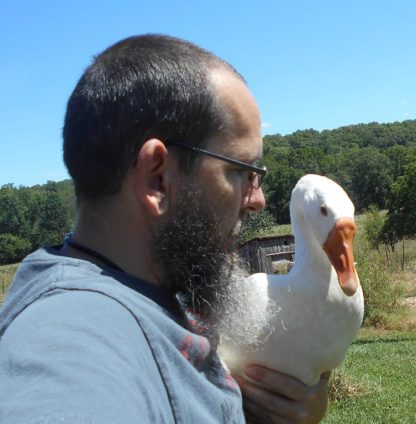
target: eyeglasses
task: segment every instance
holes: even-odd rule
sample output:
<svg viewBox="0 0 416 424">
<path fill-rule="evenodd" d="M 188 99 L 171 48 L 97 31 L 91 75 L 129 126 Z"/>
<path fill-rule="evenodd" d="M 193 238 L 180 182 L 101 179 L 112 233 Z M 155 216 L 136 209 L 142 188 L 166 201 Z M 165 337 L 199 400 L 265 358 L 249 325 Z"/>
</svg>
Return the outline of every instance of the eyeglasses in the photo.
<svg viewBox="0 0 416 424">
<path fill-rule="evenodd" d="M 240 169 L 250 171 L 248 175 L 249 182 L 251 183 L 252 187 L 257 189 L 261 186 L 263 179 L 267 172 L 266 166 L 260 167 L 252 165 L 224 156 L 220 154 L 214 153 L 207 150 L 198 148 L 194 146 L 190 145 L 177 141 L 171 140 L 167 140 L 165 144 L 167 146 L 176 146 L 184 148 L 195 152 L 204 154 L 218 159 L 227 162 L 240 168 Z"/>
</svg>

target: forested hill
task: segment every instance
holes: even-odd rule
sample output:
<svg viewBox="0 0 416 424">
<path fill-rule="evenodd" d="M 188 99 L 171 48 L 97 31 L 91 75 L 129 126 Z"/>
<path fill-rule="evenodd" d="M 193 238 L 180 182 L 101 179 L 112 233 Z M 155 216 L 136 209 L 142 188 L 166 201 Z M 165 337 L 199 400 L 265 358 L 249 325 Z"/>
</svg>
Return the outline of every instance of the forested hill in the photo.
<svg viewBox="0 0 416 424">
<path fill-rule="evenodd" d="M 265 143 L 277 143 L 283 146 L 295 148 L 311 146 L 320 148 L 326 153 L 337 153 L 345 149 L 355 148 L 374 147 L 381 150 L 386 149 L 395 145 L 401 145 L 409 147 L 416 145 L 416 120 L 407 120 L 407 121 L 391 123 L 381 124 L 374 122 L 367 124 L 360 124 L 341 127 L 337 129 L 318 131 L 312 129 L 297 131 L 289 135 L 284 136 L 278 135 L 267 135 L 264 139 Z"/>
<path fill-rule="evenodd" d="M 316 131 L 312 129 L 299 131 L 289 135 L 269 135 L 264 137 L 264 163 L 269 171 L 264 183 L 264 189 L 268 201 L 267 210 L 258 216 L 260 225 L 264 219 L 273 220 L 279 224 L 289 222 L 288 205 L 291 191 L 299 178 L 306 173 L 314 173 L 329 176 L 341 184 L 352 197 L 358 211 L 362 210 L 373 204 L 381 209 L 388 207 L 392 194 L 393 184 L 405 173 L 408 166 L 416 160 L 416 120 L 410 120 L 399 123 L 381 124 L 376 123 L 353 125 L 332 130 Z M 16 187 L 12 184 L 5 185 L 0 188 L 0 263 L 9 263 L 18 261 L 26 254 L 44 243 L 52 244 L 61 242 L 64 234 L 72 227 L 75 219 L 75 198 L 71 179 L 29 187 Z"/>
<path fill-rule="evenodd" d="M 405 172 L 405 168 L 411 157 L 412 152 L 416 152 L 416 120 L 406 120 L 408 121 L 384 124 L 373 123 L 353 125 L 331 130 L 318 131 L 311 129 L 296 132 L 287 136 L 269 135 L 264 137 L 265 154 L 264 163 L 269 171 L 265 184 L 268 201 L 267 209 L 279 223 L 287 223 L 289 219 L 288 204 L 291 191 L 298 179 L 307 172 L 326 175 L 340 183 L 352 198 L 358 212 L 373 204 L 383 209 L 388 206 L 392 185 Z"/>
</svg>

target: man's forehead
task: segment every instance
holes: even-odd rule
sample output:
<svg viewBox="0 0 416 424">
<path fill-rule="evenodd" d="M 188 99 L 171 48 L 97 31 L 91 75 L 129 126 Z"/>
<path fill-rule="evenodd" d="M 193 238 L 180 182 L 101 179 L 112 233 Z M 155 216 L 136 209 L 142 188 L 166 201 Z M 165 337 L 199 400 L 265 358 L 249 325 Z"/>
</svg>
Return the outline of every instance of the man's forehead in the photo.
<svg viewBox="0 0 416 424">
<path fill-rule="evenodd" d="M 214 137 L 208 144 L 213 148 L 218 149 L 225 154 L 232 155 L 233 152 L 237 152 L 242 159 L 244 157 L 249 160 L 254 160 L 262 156 L 263 145 L 262 141 L 260 125 L 260 116 L 258 108 L 254 98 L 244 82 L 237 75 L 226 69 L 217 69 L 212 71 L 212 81 L 216 92 L 217 100 L 220 104 L 225 116 L 228 126 L 226 133 L 221 139 Z"/>
<path fill-rule="evenodd" d="M 241 120 L 243 124 L 246 119 L 249 115 L 260 126 L 260 114 L 255 99 L 244 81 L 237 75 L 231 71 L 225 68 L 216 68 L 211 71 L 210 76 L 211 81 L 216 98 L 223 108 L 225 113 L 234 115 L 234 120 L 238 120 L 239 117 L 246 118 Z"/>
</svg>

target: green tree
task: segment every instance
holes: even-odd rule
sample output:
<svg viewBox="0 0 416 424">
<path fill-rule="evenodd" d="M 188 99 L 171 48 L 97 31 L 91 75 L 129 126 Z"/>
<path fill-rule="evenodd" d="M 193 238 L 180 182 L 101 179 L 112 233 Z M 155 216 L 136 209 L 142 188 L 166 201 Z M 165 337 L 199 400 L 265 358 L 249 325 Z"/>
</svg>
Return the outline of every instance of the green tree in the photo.
<svg viewBox="0 0 416 424">
<path fill-rule="evenodd" d="M 34 250 L 42 244 L 56 244 L 61 242 L 65 233 L 69 230 L 71 222 L 67 207 L 59 194 L 59 183 L 49 182 L 45 185 L 30 188 L 24 187 L 17 188 L 10 184 L 0 187 L 0 263 L 7 263 L 18 262 L 27 254 Z"/>
<path fill-rule="evenodd" d="M 385 226 L 385 231 L 392 233 L 399 239 L 412 238 L 416 238 L 416 153 L 413 153 L 409 159 L 409 161 L 405 168 L 404 174 L 393 184 L 391 196 L 389 200 L 387 220 Z"/>
<path fill-rule="evenodd" d="M 281 162 L 274 165 L 273 171 L 267 177 L 265 184 L 265 189 L 267 196 L 267 210 L 271 213 L 278 224 L 286 224 L 290 222 L 289 206 L 291 193 L 298 180 L 303 174 L 301 171 L 291 168 L 287 163 Z"/>
<path fill-rule="evenodd" d="M 242 243 L 253 238 L 262 233 L 272 228 L 276 224 L 273 217 L 270 212 L 265 209 L 261 210 L 263 211 L 250 213 L 247 214 L 243 224 L 242 230 L 240 234 L 239 241 Z"/>
<path fill-rule="evenodd" d="M 390 195 L 391 175 L 390 162 L 386 156 L 373 147 L 370 147 L 361 149 L 355 153 L 355 157 L 351 171 L 351 192 L 356 207 L 359 212 L 364 209 L 370 204 L 376 205 L 381 209 L 386 208 L 386 198 Z"/>
<path fill-rule="evenodd" d="M 326 169 L 325 168 L 326 161 L 325 160 L 325 155 L 322 149 L 315 147 L 300 147 L 292 150 L 289 161 L 291 167 L 299 171 L 300 175 L 311 174 L 318 174 L 320 175 L 325 174 Z"/>
<path fill-rule="evenodd" d="M 5 233 L 13 234 L 20 237 L 26 230 L 28 225 L 27 218 L 27 214 L 28 210 L 25 198 L 20 191 L 12 185 L 4 185 L 0 190 L 0 234 Z"/>
<path fill-rule="evenodd" d="M 381 213 L 379 209 L 376 205 L 370 205 L 365 215 L 364 228 L 365 234 L 371 248 L 376 249 L 381 255 L 380 246 L 383 241 L 381 237 L 383 231 L 383 227 L 385 223 L 385 217 Z"/>
<path fill-rule="evenodd" d="M 402 145 L 395 145 L 390 147 L 386 150 L 386 154 L 389 159 L 391 166 L 391 178 L 394 183 L 398 178 L 404 174 L 405 167 L 407 163 L 410 152 L 408 148 Z"/>
<path fill-rule="evenodd" d="M 12 234 L 8 233 L 0 234 L 0 264 L 9 264 L 18 262 L 31 251 L 31 244 L 28 240 L 24 239 Z"/>
<path fill-rule="evenodd" d="M 68 211 L 56 191 L 48 191 L 35 198 L 32 205 L 37 214 L 37 218 L 34 226 L 34 230 L 32 234 L 32 242 L 35 248 L 42 244 L 58 244 L 63 241 L 64 234 L 70 229 Z"/>
</svg>

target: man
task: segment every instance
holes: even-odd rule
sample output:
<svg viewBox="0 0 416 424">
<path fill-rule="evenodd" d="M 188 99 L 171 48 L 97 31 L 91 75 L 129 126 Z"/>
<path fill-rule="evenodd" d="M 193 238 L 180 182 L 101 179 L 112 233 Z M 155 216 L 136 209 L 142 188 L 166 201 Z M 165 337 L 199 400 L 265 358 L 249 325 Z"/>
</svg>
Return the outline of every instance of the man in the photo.
<svg viewBox="0 0 416 424">
<path fill-rule="evenodd" d="M 243 338 L 260 344 L 267 329 L 267 310 L 260 317 L 253 306 L 253 289 L 244 285 L 244 274 L 234 253 L 236 237 L 246 212 L 261 210 L 266 203 L 260 186 L 265 170 L 255 164 L 263 153 L 258 109 L 243 79 L 232 67 L 213 55 L 186 41 L 163 36 L 146 35 L 122 40 L 99 55 L 81 77 L 68 103 L 64 129 L 64 159 L 75 186 L 78 203 L 78 216 L 75 229 L 62 246 L 45 247 L 26 258 L 17 275 L 1 314 L 1 379 L 0 421 L 22 423 L 228 423 L 253 422 L 319 422 L 326 408 L 326 377 L 316 387 L 308 388 L 291 378 L 257 366 L 248 367 L 244 376 L 235 376 L 239 384 L 226 372 L 215 351 L 219 340 L 225 339 L 237 342 Z"/>
</svg>

